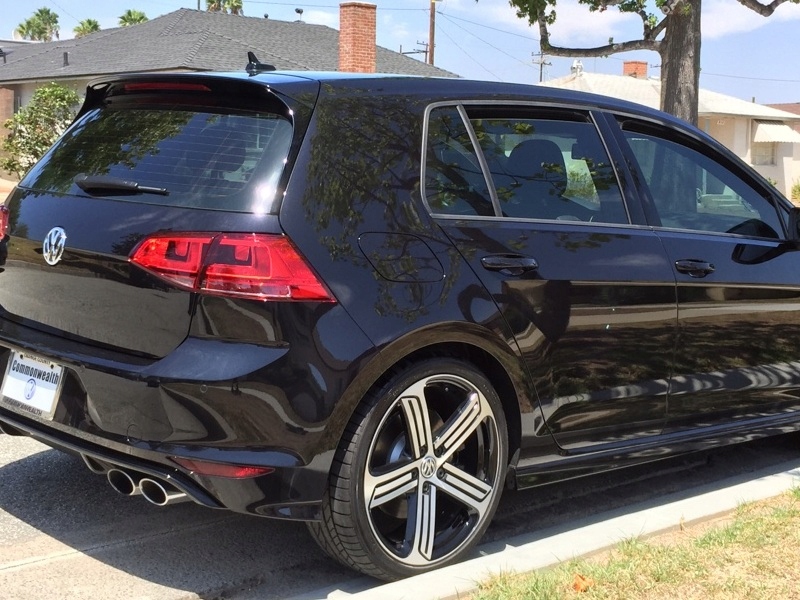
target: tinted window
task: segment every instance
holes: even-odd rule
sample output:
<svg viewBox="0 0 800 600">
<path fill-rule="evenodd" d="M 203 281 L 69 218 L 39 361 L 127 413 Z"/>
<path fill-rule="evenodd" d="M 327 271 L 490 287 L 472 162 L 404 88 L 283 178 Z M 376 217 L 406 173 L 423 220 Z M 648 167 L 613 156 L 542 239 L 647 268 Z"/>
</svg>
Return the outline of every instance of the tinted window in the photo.
<svg viewBox="0 0 800 600">
<path fill-rule="evenodd" d="M 627 223 L 628 219 L 613 168 L 595 127 L 590 121 L 528 118 L 511 116 L 480 118 L 480 109 L 470 110 L 470 120 L 488 165 L 503 214 L 508 217 L 614 223 Z"/>
<path fill-rule="evenodd" d="M 495 214 L 489 190 L 469 135 L 469 132 L 456 107 L 445 107 L 431 110 L 428 125 L 428 143 L 425 168 L 425 192 L 430 209 L 435 213 L 454 215 L 472 215 L 491 216 Z"/>
<path fill-rule="evenodd" d="M 83 191 L 73 183 L 78 174 L 103 175 L 133 181 L 141 185 L 168 189 L 168 196 L 147 194 L 119 195 L 120 200 L 130 199 L 139 202 L 245 211 L 255 210 L 251 196 L 240 193 L 259 169 L 266 189 L 271 188 L 273 197 L 291 143 L 292 125 L 283 117 L 269 113 L 241 112 L 228 113 L 206 112 L 202 109 L 187 110 L 132 106 L 124 109 L 107 108 L 90 111 L 65 134 L 47 157 L 36 166 L 23 184 L 36 189 L 84 195 Z"/>
<path fill-rule="evenodd" d="M 703 153 L 680 143 L 645 133 L 626 132 L 626 137 L 648 186 L 663 227 L 745 235 L 756 237 L 779 238 L 782 228 L 774 206 L 757 191 L 724 166 Z"/>
</svg>

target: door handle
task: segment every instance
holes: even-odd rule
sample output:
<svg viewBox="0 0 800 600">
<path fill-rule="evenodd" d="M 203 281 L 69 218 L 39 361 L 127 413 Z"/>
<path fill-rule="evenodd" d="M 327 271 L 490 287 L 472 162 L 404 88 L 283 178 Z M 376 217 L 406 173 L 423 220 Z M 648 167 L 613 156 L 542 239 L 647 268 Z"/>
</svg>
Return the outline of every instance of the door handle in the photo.
<svg viewBox="0 0 800 600">
<path fill-rule="evenodd" d="M 706 261 L 695 259 L 683 259 L 675 261 L 676 270 L 681 273 L 687 274 L 694 278 L 702 278 L 714 272 L 715 268 L 713 264 Z"/>
<path fill-rule="evenodd" d="M 481 263 L 484 268 L 491 271 L 496 271 L 508 275 L 518 276 L 530 271 L 535 271 L 539 267 L 538 263 L 534 258 L 520 255 L 506 254 L 498 254 L 485 256 L 481 258 Z"/>
</svg>

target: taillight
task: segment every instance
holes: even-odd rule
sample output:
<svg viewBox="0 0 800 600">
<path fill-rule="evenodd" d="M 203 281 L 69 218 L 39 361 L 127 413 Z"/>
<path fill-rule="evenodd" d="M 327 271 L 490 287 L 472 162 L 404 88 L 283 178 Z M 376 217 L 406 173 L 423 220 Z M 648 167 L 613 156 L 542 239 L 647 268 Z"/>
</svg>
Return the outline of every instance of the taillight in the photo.
<svg viewBox="0 0 800 600">
<path fill-rule="evenodd" d="M 0 205 L 0 241 L 8 234 L 10 213 L 8 207 L 4 205 Z"/>
<path fill-rule="evenodd" d="M 334 302 L 334 298 L 313 272 L 288 239 L 283 235 L 215 233 L 166 233 L 149 236 L 135 248 L 130 258 L 131 262 L 180 287 L 196 292 L 261 300 L 313 301 Z"/>
</svg>

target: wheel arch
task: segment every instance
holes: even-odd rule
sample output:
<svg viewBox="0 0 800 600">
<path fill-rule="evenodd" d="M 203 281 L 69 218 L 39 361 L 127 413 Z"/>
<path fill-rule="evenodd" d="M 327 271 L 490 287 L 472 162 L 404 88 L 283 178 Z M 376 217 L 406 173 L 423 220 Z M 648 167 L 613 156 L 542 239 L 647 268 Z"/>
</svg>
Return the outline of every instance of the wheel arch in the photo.
<svg viewBox="0 0 800 600">
<path fill-rule="evenodd" d="M 510 458 L 515 457 L 522 440 L 522 413 L 538 410 L 534 393 L 522 361 L 503 340 L 487 329 L 473 324 L 462 323 L 440 324 L 440 325 L 408 334 L 382 348 L 360 369 L 359 373 L 342 396 L 328 422 L 325 436 L 320 453 L 336 449 L 357 407 L 370 390 L 381 386 L 401 368 L 431 358 L 444 357 L 460 359 L 473 365 L 487 378 L 499 396 L 505 414 Z"/>
</svg>

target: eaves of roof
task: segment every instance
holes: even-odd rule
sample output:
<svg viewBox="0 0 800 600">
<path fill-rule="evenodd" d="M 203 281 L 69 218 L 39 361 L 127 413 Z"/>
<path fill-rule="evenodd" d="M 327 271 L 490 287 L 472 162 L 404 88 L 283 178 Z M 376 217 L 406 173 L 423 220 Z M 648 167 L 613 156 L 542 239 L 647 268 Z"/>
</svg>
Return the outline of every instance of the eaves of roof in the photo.
<svg viewBox="0 0 800 600">
<path fill-rule="evenodd" d="M 638 79 L 634 77 L 583 72 L 548 81 L 539 85 L 583 91 L 623 99 L 657 109 L 660 105 L 660 81 L 656 79 Z M 707 90 L 700 89 L 698 99 L 698 112 L 700 116 L 738 116 L 751 118 L 793 121 L 800 119 L 800 115 L 794 114 L 771 107 L 750 102 L 734 97 Z"/>
<path fill-rule="evenodd" d="M 231 15 L 186 9 L 181 9 L 138 25 L 103 30 L 80 38 L 14 47 L 7 57 L 7 62 L 0 65 L 0 85 L 32 81 L 88 78 L 103 75 L 136 71 L 158 71 L 181 70 L 212 71 L 241 70 L 246 63 L 246 51 L 253 51 L 261 62 L 269 63 L 281 70 L 336 71 L 338 66 L 338 31 L 325 26 Z M 386 73 L 454 77 L 454 74 L 384 48 L 377 47 L 376 71 Z"/>
</svg>

